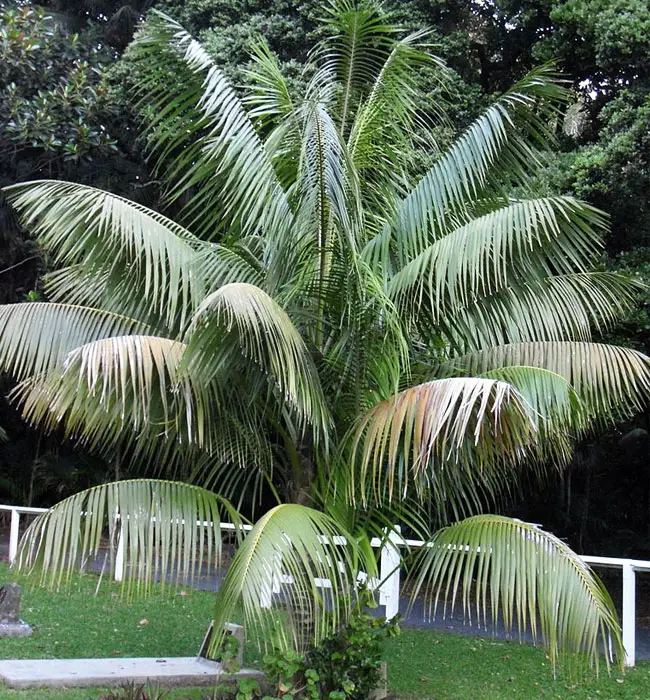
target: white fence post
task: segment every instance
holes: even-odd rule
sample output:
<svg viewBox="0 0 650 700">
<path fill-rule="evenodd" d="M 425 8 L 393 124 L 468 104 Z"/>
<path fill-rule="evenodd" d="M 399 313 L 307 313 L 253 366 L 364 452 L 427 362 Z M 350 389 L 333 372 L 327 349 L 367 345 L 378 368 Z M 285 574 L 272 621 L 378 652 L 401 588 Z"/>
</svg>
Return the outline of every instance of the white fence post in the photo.
<svg viewBox="0 0 650 700">
<path fill-rule="evenodd" d="M 120 528 L 116 553 L 115 562 L 114 580 L 117 582 L 122 582 L 124 575 L 124 556 L 125 552 L 124 531 L 123 523 L 120 523 Z"/>
<path fill-rule="evenodd" d="M 386 606 L 385 615 L 386 619 L 390 620 L 398 614 L 399 610 L 400 578 L 400 571 L 401 557 L 398 545 L 402 543 L 400 526 L 396 525 L 388 535 L 388 540 L 382 546 L 380 558 L 380 576 L 379 603 Z"/>
<path fill-rule="evenodd" d="M 271 609 L 272 605 L 272 600 L 276 575 L 275 574 L 275 568 L 272 563 L 271 565 L 265 568 L 267 569 L 265 579 L 260 587 L 259 604 L 262 609 Z"/>
<path fill-rule="evenodd" d="M 11 512 L 10 535 L 8 559 L 10 564 L 13 564 L 17 556 L 19 539 L 19 528 L 20 514 L 17 509 L 12 509 Z"/>
<path fill-rule="evenodd" d="M 635 572 L 634 567 L 629 562 L 622 565 L 623 585 L 622 620 L 622 630 L 623 644 L 625 652 L 625 665 L 631 667 L 635 666 L 635 627 L 636 623 L 635 614 L 635 595 L 636 591 Z"/>
</svg>

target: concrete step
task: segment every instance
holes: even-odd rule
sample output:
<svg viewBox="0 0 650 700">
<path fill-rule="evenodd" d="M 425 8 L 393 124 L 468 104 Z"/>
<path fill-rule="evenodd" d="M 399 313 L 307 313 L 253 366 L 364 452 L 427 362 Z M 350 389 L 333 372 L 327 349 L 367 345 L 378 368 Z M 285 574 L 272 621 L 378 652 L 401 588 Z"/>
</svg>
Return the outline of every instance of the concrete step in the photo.
<svg viewBox="0 0 650 700">
<path fill-rule="evenodd" d="M 128 682 L 145 683 L 168 687 L 210 686 L 222 681 L 232 681 L 238 678 L 254 678 L 260 681 L 264 678 L 260 671 L 253 669 L 243 669 L 237 673 L 225 674 L 220 663 L 194 657 L 171 657 L 167 658 L 122 658 L 43 660 L 0 660 L 0 679 L 10 688 L 54 687 L 116 687 Z"/>
</svg>

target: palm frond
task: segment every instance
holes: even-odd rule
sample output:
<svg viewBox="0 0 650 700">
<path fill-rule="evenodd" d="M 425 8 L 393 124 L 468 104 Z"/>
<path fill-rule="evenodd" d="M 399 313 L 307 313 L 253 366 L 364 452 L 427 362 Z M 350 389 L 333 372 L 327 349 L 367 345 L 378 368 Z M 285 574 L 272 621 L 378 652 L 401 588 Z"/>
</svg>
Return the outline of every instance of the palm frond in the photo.
<svg viewBox="0 0 650 700">
<path fill-rule="evenodd" d="M 346 149 L 332 119 L 323 104 L 315 103 L 306 108 L 299 178 L 301 198 L 300 208 L 296 216 L 298 230 L 302 227 L 306 234 L 312 239 L 315 231 L 317 240 L 311 244 L 318 253 L 318 278 L 322 280 L 328 274 L 329 260 L 333 247 L 332 236 L 337 236 L 340 245 L 356 253 L 361 222 L 361 213 L 359 209 L 358 184 L 350 167 Z"/>
<path fill-rule="evenodd" d="M 170 200 L 186 197 L 184 212 L 194 230 L 204 238 L 210 239 L 234 225 L 244 233 L 273 232 L 284 229 L 291 217 L 289 205 L 261 141 L 236 92 L 202 46 L 171 18 L 156 10 L 135 38 L 133 51 L 142 69 L 138 79 L 144 101 L 155 108 L 150 127 L 151 139 L 159 159 L 159 167 L 164 168 L 171 184 Z"/>
<path fill-rule="evenodd" d="M 599 272 L 570 274 L 527 281 L 522 280 L 485 298 L 480 297 L 465 307 L 445 309 L 436 321 L 439 332 L 445 337 L 453 349 L 460 352 L 470 352 L 515 342 L 576 340 L 591 341 L 593 329 L 602 333 L 627 314 L 633 306 L 635 282 L 615 273 Z"/>
<path fill-rule="evenodd" d="M 114 573 L 118 545 L 121 538 L 124 552 L 123 593 L 149 593 L 152 582 L 190 581 L 201 575 L 204 566 L 215 567 L 220 565 L 221 545 L 221 522 L 224 518 L 235 524 L 237 534 L 240 521 L 235 510 L 225 499 L 197 486 L 162 480 L 127 480 L 104 484 L 76 494 L 58 504 L 36 518 L 21 539 L 17 561 L 18 569 L 40 569 L 42 583 L 52 588 L 58 588 L 69 581 L 74 574 L 100 555 L 106 556 L 108 569 Z M 108 537 L 108 552 L 102 552 L 106 533 Z"/>
<path fill-rule="evenodd" d="M 412 33 L 394 43 L 363 101 L 356 112 L 348 140 L 351 158 L 360 169 L 380 170 L 374 160 L 378 159 L 381 164 L 389 163 L 394 167 L 401 167 L 395 156 L 407 157 L 406 150 L 418 136 L 415 131 L 426 131 L 429 125 L 423 122 L 420 112 L 418 81 L 420 73 L 424 67 L 432 68 L 443 77 L 445 67 L 444 62 L 429 52 L 429 47 L 424 41 L 429 34 L 425 29 Z"/>
<path fill-rule="evenodd" d="M 554 274 L 569 274 L 590 267 L 593 257 L 601 248 L 600 234 L 605 227 L 603 215 L 596 209 L 569 197 L 554 197 L 514 202 L 473 220 L 439 238 L 398 271 L 390 281 L 390 291 L 393 298 L 406 295 L 405 301 L 420 304 L 427 295 L 435 318 L 445 315 L 480 296 L 488 295 L 523 278 L 527 281 L 533 276 L 544 277 Z"/>
<path fill-rule="evenodd" d="M 329 427 L 329 419 L 318 376 L 302 337 L 285 311 L 264 291 L 252 285 L 241 283 L 226 284 L 207 297 L 197 311 L 187 335 L 188 349 L 187 365 L 190 373 L 209 382 L 227 367 L 226 359 L 234 348 L 269 373 L 279 390 L 282 401 L 288 401 L 299 416 L 304 428 L 308 422 L 320 438 L 326 439 Z"/>
<path fill-rule="evenodd" d="M 35 232 L 42 243 L 54 256 L 57 261 L 67 266 L 80 264 L 89 274 L 106 276 L 104 293 L 111 297 L 114 304 L 125 306 L 127 316 L 134 304 L 142 304 L 144 299 L 169 325 L 182 324 L 204 296 L 203 284 L 194 272 L 196 238 L 187 230 L 160 214 L 116 195 L 84 185 L 55 181 L 37 181 L 10 186 L 5 191 L 12 205 L 19 213 L 26 227 Z"/>
<path fill-rule="evenodd" d="M 502 462 L 501 475 L 512 471 L 506 463 L 515 464 L 531 451 L 535 437 L 534 420 L 522 396 L 509 384 L 491 379 L 473 378 L 450 378 L 425 383 L 408 389 L 373 407 L 359 422 L 351 434 L 354 455 L 353 468 L 359 481 L 354 487 L 364 501 L 379 503 L 416 494 L 419 498 L 430 497 L 444 508 L 452 501 L 468 501 L 479 496 L 479 491 L 491 491 L 495 485 L 494 478 L 502 485 L 498 464 Z"/>
<path fill-rule="evenodd" d="M 642 409 L 650 396 L 650 358 L 632 349 L 597 343 L 575 342 L 531 342 L 509 344 L 465 355 L 450 362 L 447 369 L 451 372 L 465 371 L 473 376 L 501 368 L 523 366 L 543 368 L 564 378 L 571 386 L 592 416 L 606 422 L 627 416 Z"/>
<path fill-rule="evenodd" d="M 533 70 L 501 97 L 462 134 L 424 176 L 408 196 L 400 203 L 392 220 L 366 248 L 365 254 L 376 266 L 382 264 L 386 269 L 391 246 L 396 250 L 399 268 L 412 260 L 448 229 L 450 218 L 456 211 L 462 211 L 466 203 L 490 192 L 502 193 L 504 178 L 523 179 L 541 163 L 536 149 L 546 147 L 551 137 L 548 126 L 549 118 L 565 95 L 552 66 L 546 65 Z"/>
<path fill-rule="evenodd" d="M 542 462 L 554 461 L 564 463 L 571 457 L 575 439 L 580 436 L 588 425 L 588 412 L 580 398 L 567 379 L 549 370 L 537 367 L 512 366 L 491 370 L 482 375 L 486 378 L 506 382 L 514 386 L 530 408 L 532 417 L 536 425 L 537 438 L 535 452 L 536 458 Z"/>
<path fill-rule="evenodd" d="M 464 612 L 470 616 L 473 607 L 478 624 L 485 624 L 489 614 L 494 625 L 500 614 L 507 629 L 511 629 L 515 620 L 520 632 L 529 626 L 536 637 L 540 630 L 554 669 L 558 666 L 561 652 L 572 652 L 585 656 L 589 663 L 597 668 L 603 655 L 608 669 L 610 661 L 607 651 L 613 647 L 617 666 L 622 669 L 624 656 L 621 634 L 614 605 L 604 586 L 588 567 L 564 542 L 534 525 L 496 515 L 478 515 L 437 532 L 429 546 L 422 549 L 417 564 L 419 570 L 413 591 L 413 600 L 424 592 L 429 614 L 434 613 L 441 604 L 445 613 L 448 605 L 452 608 L 461 590 Z"/>
<path fill-rule="evenodd" d="M 206 442 L 207 407 L 209 403 L 209 385 L 201 378 L 195 380 L 179 372 L 185 348 L 182 343 L 165 338 L 138 335 L 105 338 L 85 344 L 70 352 L 61 366 L 45 376 L 26 381 L 15 389 L 13 395 L 20 403 L 26 420 L 53 429 L 63 426 L 67 436 L 81 439 L 93 448 L 105 451 L 117 443 L 126 444 L 143 451 L 150 448 L 149 443 L 177 440 L 188 445 L 203 446 Z"/>
<path fill-rule="evenodd" d="M 248 81 L 244 103 L 249 109 L 249 115 L 261 132 L 265 133 L 264 144 L 280 183 L 288 191 L 297 179 L 302 140 L 304 108 L 302 100 L 295 101 L 286 78 L 284 77 L 277 59 L 264 38 L 260 37 L 252 45 L 252 67 L 244 71 Z"/>
<path fill-rule="evenodd" d="M 263 127 L 274 125 L 281 120 L 290 120 L 295 136 L 300 137 L 300 125 L 296 107 L 287 81 L 282 72 L 275 56 L 272 52 L 267 42 L 262 36 L 251 43 L 252 66 L 243 72 L 249 80 L 248 87 L 249 94 L 245 99 L 245 103 L 251 106 L 249 113 L 251 119 L 260 121 Z"/>
<path fill-rule="evenodd" d="M 514 386 L 532 409 L 532 415 L 536 417 L 541 421 L 557 422 L 564 427 L 570 426 L 579 427 L 584 419 L 583 408 L 581 401 L 567 379 L 547 369 L 537 367 L 517 366 L 511 366 L 491 370 L 482 375 L 486 378 L 506 382 Z"/>
<path fill-rule="evenodd" d="M 110 271 L 93 270 L 82 263 L 78 263 L 50 271 L 43 276 L 44 288 L 48 300 L 58 303 L 95 308 L 99 308 L 116 313 L 115 308 L 121 308 L 120 299 L 111 302 L 109 282 Z M 130 315 L 144 323 L 166 326 L 164 322 L 155 315 L 151 313 L 151 309 L 142 309 L 143 314 L 139 314 L 139 308 L 130 308 Z M 142 315 L 146 320 L 142 321 Z"/>
<path fill-rule="evenodd" d="M 264 286 L 266 271 L 258 255 L 247 246 L 245 238 L 233 243 L 229 246 L 211 243 L 204 243 L 197 251 L 196 267 L 209 289 L 215 289 L 230 283 L 240 282 L 260 286 Z"/>
<path fill-rule="evenodd" d="M 242 606 L 246 625 L 258 632 L 258 637 L 266 647 L 302 648 L 316 644 L 329 634 L 335 632 L 351 611 L 356 599 L 356 574 L 360 569 L 374 575 L 375 562 L 337 522 L 323 513 L 300 505 L 284 504 L 275 507 L 262 516 L 240 546 L 231 563 L 217 596 L 215 629 L 221 630 L 237 606 Z M 266 592 L 269 596 L 275 580 L 279 582 L 285 576 L 291 582 L 282 587 L 282 606 L 275 600 L 268 609 L 260 605 L 260 597 Z M 218 637 L 212 641 L 216 649 L 220 641 Z M 324 589 L 317 584 L 327 582 Z"/>
<path fill-rule="evenodd" d="M 43 375 L 54 369 L 74 349 L 89 342 L 117 335 L 146 332 L 146 328 L 135 320 L 102 310 L 67 304 L 33 302 L 0 306 L 0 326 L 3 330 L 0 336 L 0 369 L 20 381 L 29 377 Z"/>
<path fill-rule="evenodd" d="M 212 449 L 210 454 L 204 453 L 198 456 L 186 478 L 189 483 L 195 483 L 214 491 L 230 501 L 239 509 L 245 506 L 253 515 L 260 510 L 265 511 L 268 506 L 270 497 L 276 502 L 280 502 L 280 494 L 289 492 L 288 484 L 292 475 L 289 470 L 276 454 L 278 448 L 271 443 L 268 432 L 261 430 L 254 432 L 245 424 L 232 420 L 227 426 L 221 426 L 212 440 Z"/>
<path fill-rule="evenodd" d="M 339 129 L 342 135 L 347 135 L 350 116 L 360 99 L 368 92 L 381 69 L 389 52 L 395 32 L 395 27 L 389 22 L 379 3 L 369 0 L 331 0 L 326 7 L 326 29 L 330 35 L 317 50 L 315 55 L 324 57 L 323 70 L 329 75 L 333 75 L 340 86 L 340 94 L 337 112 L 340 120 Z"/>
</svg>

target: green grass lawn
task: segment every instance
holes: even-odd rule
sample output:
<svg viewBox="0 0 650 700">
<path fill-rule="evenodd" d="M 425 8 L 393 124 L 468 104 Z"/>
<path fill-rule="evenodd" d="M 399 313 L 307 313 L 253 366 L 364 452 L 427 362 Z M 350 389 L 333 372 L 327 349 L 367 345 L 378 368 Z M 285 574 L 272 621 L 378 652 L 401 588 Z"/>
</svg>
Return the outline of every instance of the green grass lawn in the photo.
<svg viewBox="0 0 650 700">
<path fill-rule="evenodd" d="M 158 585 L 152 597 L 128 602 L 119 597 L 120 586 L 114 584 L 104 585 L 100 593 L 95 596 L 96 576 L 87 576 L 77 581 L 64 591 L 54 594 L 34 585 L 32 581 L 19 581 L 23 586 L 22 618 L 34 628 L 34 635 L 29 638 L 4 638 L 0 644 L 0 658 L 47 658 L 167 656 L 191 656 L 197 654 L 204 634 L 214 613 L 214 595 L 190 590 L 169 588 L 163 593 Z M 0 565 L 0 582 L 10 575 L 6 566 Z"/>
<path fill-rule="evenodd" d="M 151 599 L 128 602 L 110 597 L 120 589 L 109 586 L 98 597 L 94 597 L 95 577 L 87 577 L 69 591 L 53 594 L 23 581 L 23 618 L 34 627 L 32 638 L 5 638 L 0 641 L 0 658 L 47 658 L 157 656 L 195 655 L 213 612 L 214 595 L 186 589 L 186 596 L 173 591 L 163 596 L 158 589 Z M 556 698 L 574 700 L 648 700 L 650 696 L 650 664 L 643 664 L 621 676 L 593 678 L 579 682 L 553 679 L 544 650 L 502 641 L 415 630 L 403 630 L 402 634 L 387 645 L 390 691 L 401 700 L 429 699 L 442 700 L 533 700 L 537 698 Z M 97 698 L 102 692 L 94 690 L 41 690 L 13 691 L 0 687 L 0 700 L 70 700 Z M 193 691 L 182 690 L 169 694 L 169 700 L 206 698 L 206 689 Z M 259 665 L 260 654 L 255 645 L 249 643 L 245 651 L 247 665 Z M 0 582 L 12 577 L 6 566 L 0 565 Z"/>
<path fill-rule="evenodd" d="M 650 696 L 650 664 L 644 663 L 622 675 L 614 674 L 609 677 L 603 672 L 599 678 L 591 677 L 580 681 L 554 680 L 544 650 L 512 642 L 468 637 L 452 634 L 413 630 L 404 630 L 399 637 L 389 642 L 387 656 L 391 691 L 401 700 L 429 699 L 442 700 L 535 700 L 539 698 L 582 700 L 648 700 Z"/>
</svg>

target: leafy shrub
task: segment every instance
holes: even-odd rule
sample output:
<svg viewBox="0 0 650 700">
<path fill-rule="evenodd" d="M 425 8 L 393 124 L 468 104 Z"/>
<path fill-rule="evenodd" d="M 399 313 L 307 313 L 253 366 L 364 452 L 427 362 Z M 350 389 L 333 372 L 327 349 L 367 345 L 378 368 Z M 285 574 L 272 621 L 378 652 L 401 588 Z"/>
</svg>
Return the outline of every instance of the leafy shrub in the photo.
<svg viewBox="0 0 650 700">
<path fill-rule="evenodd" d="M 293 651 L 275 651 L 266 655 L 264 659 L 263 670 L 274 694 L 262 696 L 262 700 L 317 700 L 322 697 L 331 700 L 367 700 L 378 685 L 381 675 L 383 644 L 386 639 L 400 633 L 397 619 L 389 622 L 382 618 L 374 617 L 367 609 L 373 604 L 369 594 L 362 594 L 352 616 L 337 632 L 324 640 L 322 644 L 304 654 Z M 235 700 L 254 700 L 261 697 L 261 688 L 256 681 L 249 679 L 239 679 L 234 696 Z"/>
</svg>

